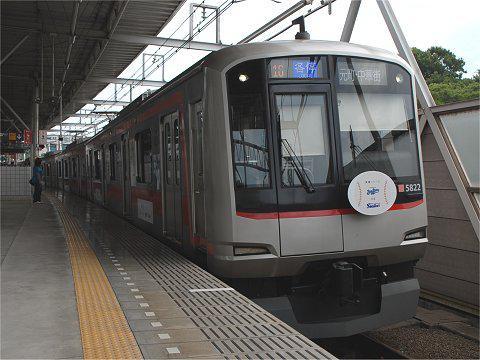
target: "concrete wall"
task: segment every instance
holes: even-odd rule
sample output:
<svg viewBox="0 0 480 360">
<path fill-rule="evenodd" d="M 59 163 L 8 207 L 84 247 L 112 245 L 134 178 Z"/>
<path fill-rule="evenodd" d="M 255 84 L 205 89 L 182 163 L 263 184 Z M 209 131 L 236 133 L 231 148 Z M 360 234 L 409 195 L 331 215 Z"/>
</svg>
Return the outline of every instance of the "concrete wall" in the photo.
<svg viewBox="0 0 480 360">
<path fill-rule="evenodd" d="M 0 166 L 0 194 L 2 199 L 26 197 L 31 196 L 32 188 L 28 181 L 29 181 L 31 177 L 32 171 L 30 167 L 20 167 Z"/>
<path fill-rule="evenodd" d="M 422 135 L 422 145 L 426 185 L 428 217 L 428 233 L 429 243 L 425 256 L 417 265 L 416 274 L 423 289 L 451 297 L 470 304 L 478 305 L 479 289 L 479 242 L 436 142 L 430 129 L 427 124 Z"/>
</svg>

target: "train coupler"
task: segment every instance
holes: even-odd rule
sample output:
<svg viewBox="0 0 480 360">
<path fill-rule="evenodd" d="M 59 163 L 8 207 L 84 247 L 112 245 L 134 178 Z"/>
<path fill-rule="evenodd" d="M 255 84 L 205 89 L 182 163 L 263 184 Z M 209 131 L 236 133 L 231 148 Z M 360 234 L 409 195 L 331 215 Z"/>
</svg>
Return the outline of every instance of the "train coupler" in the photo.
<svg viewBox="0 0 480 360">
<path fill-rule="evenodd" d="M 360 298 L 359 293 L 363 286 L 363 268 L 357 264 L 344 261 L 340 261 L 332 264 L 334 270 L 333 277 L 333 283 L 336 295 L 339 297 L 342 304 L 349 303 L 357 304 L 360 303 Z"/>
</svg>

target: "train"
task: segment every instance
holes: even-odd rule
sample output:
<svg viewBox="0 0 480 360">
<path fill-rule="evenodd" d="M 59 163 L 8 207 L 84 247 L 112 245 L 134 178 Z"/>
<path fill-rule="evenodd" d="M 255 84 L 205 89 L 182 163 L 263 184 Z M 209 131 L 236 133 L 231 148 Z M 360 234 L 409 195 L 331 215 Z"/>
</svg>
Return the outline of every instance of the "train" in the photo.
<svg viewBox="0 0 480 360">
<path fill-rule="evenodd" d="M 46 186 L 73 193 L 104 207 L 194 260 L 285 322 L 311 338 L 347 336 L 408 319 L 415 314 L 420 290 L 414 271 L 415 264 L 423 256 L 427 243 L 427 216 L 413 69 L 401 58 L 383 49 L 343 42 L 312 40 L 286 40 L 233 45 L 211 53 L 153 93 L 142 95 L 121 111 L 118 116 L 93 137 L 70 144 L 64 151 L 47 155 L 44 160 Z"/>
</svg>

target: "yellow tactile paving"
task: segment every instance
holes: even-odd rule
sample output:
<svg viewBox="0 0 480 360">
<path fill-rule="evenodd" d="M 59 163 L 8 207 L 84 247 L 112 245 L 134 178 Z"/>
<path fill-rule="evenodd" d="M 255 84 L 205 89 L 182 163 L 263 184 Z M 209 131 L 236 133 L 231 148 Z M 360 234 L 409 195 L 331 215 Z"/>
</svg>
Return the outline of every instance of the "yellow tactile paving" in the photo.
<svg viewBox="0 0 480 360">
<path fill-rule="evenodd" d="M 57 209 L 65 228 L 66 237 L 68 246 L 74 281 L 84 357 L 86 359 L 142 359 L 142 354 L 111 286 L 95 254 L 91 248 L 84 234 L 76 220 L 66 211 L 61 202 L 54 198 L 50 198 Z"/>
</svg>

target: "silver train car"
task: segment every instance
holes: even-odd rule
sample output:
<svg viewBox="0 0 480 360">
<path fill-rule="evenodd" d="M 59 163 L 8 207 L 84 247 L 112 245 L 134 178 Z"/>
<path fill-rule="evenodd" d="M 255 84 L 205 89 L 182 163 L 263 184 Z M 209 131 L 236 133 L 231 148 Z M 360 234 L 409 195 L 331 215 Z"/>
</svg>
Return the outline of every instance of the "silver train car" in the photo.
<svg viewBox="0 0 480 360">
<path fill-rule="evenodd" d="M 309 337 L 347 336 L 410 318 L 414 315 L 419 295 L 419 286 L 412 268 L 425 252 L 427 218 L 413 74 L 408 64 L 398 56 L 380 49 L 341 42 L 295 40 L 231 46 L 210 54 L 153 94 L 136 99 L 96 136 L 81 143 L 71 144 L 64 152 L 45 157 L 47 186 L 75 193 L 105 207 L 204 265 L 209 270 Z M 358 179 L 373 173 L 386 180 L 382 186 L 363 189 Z M 363 200 L 368 211 L 385 208 L 373 215 L 357 210 Z M 378 202 L 367 200 L 378 195 L 382 197 Z M 394 189 L 387 191 L 387 179 Z M 382 202 L 391 198 L 387 208 Z"/>
</svg>

